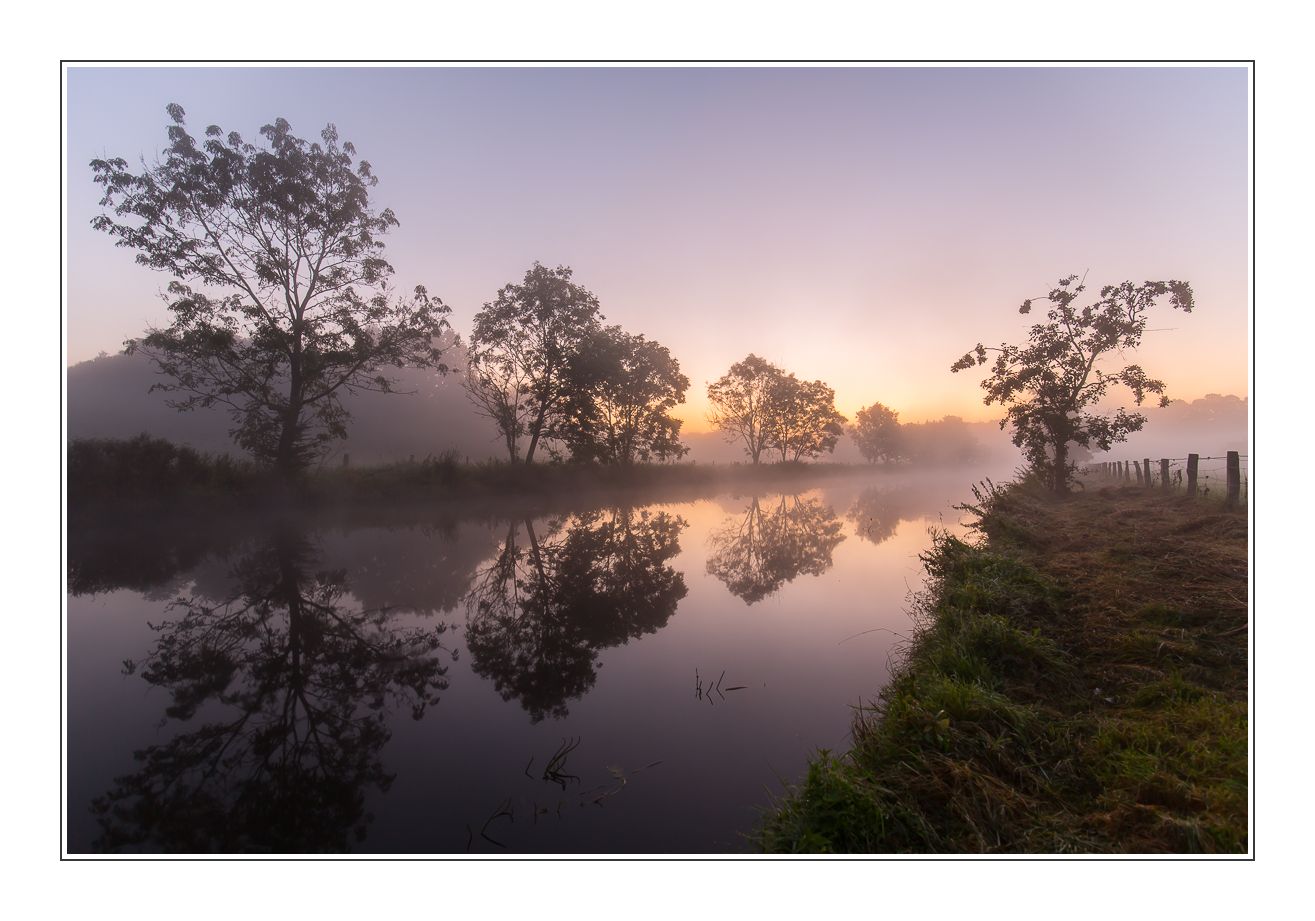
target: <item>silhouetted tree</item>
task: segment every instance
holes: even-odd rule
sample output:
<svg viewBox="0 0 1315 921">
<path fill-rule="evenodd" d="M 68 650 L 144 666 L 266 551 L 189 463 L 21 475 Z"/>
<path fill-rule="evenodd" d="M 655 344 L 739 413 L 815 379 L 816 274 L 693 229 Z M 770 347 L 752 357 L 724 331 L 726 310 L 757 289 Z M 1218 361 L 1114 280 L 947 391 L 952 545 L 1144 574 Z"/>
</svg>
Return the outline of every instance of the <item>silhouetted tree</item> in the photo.
<svg viewBox="0 0 1315 921">
<path fill-rule="evenodd" d="M 783 375 L 781 369 L 751 353 L 743 361 L 733 364 L 727 374 L 708 386 L 708 398 L 712 408 L 708 419 L 723 432 L 729 441 L 742 440 L 752 463 L 756 465 L 767 442 L 772 390 Z"/>
<path fill-rule="evenodd" d="M 160 160 L 137 173 L 122 158 L 92 160 L 93 179 L 104 188 L 103 213 L 91 223 L 137 253 L 137 262 L 173 276 L 166 293 L 173 324 L 124 345 L 149 356 L 165 379 L 155 387 L 181 395 L 170 404 L 181 410 L 220 405 L 229 408 L 236 443 L 286 476 L 294 475 L 345 433 L 349 416 L 341 401 L 344 393 L 393 390 L 387 369 L 412 365 L 444 369 L 436 340 L 446 327 L 448 308 L 419 286 L 408 300 L 395 298 L 388 283 L 393 271 L 383 255 L 382 235 L 399 223 L 391 210 L 372 211 L 368 194 L 377 181 L 367 161 L 354 161 L 355 149 L 329 124 L 314 143 L 295 136 L 283 118 L 261 128 L 260 146 L 211 125 L 200 142 L 186 131 L 183 108 L 170 104 L 169 144 Z"/>
<path fill-rule="evenodd" d="M 580 516 L 540 540 L 531 521 L 525 521 L 525 545 L 517 546 L 517 525 L 510 525 L 503 549 L 478 577 L 468 600 L 467 641 L 476 673 L 492 678 L 504 700 L 518 699 L 533 721 L 566 716 L 568 701 L 582 697 L 596 682 L 598 652 L 664 626 L 687 591 L 683 577 L 668 564 L 679 551 L 679 535 L 687 525 L 683 519 L 667 514 L 615 509 Z"/>
<path fill-rule="evenodd" d="M 872 463 L 880 461 L 889 463 L 903 459 L 905 451 L 897 412 L 880 403 L 874 403 L 857 411 L 850 434 L 865 459 Z"/>
<path fill-rule="evenodd" d="M 1098 301 L 1080 309 L 1073 305 L 1086 286 L 1071 274 L 1048 293 L 1047 322 L 1032 325 L 1026 346 L 1003 344 L 997 349 L 987 349 L 980 343 L 951 366 L 953 373 L 986 363 L 988 350 L 997 354 L 989 377 L 982 381 L 986 404 L 998 403 L 1007 408 L 1000 427 L 1013 426 L 1013 443 L 1022 448 L 1031 468 L 1057 493 L 1066 493 L 1075 467 L 1069 460 L 1069 445 L 1106 450 L 1143 426 L 1146 416 L 1119 408 L 1112 417 L 1087 411 L 1105 397 L 1112 385 L 1127 386 L 1139 407 L 1148 394 L 1159 394 L 1161 407 L 1168 404 L 1163 382 L 1149 377 L 1139 365 L 1129 364 L 1118 370 L 1104 371 L 1097 363 L 1111 352 L 1123 353 L 1138 348 L 1146 328 L 1148 310 L 1166 293 L 1172 308 L 1190 312 L 1194 305 L 1192 287 L 1184 281 L 1149 281 L 1136 286 L 1130 281 L 1102 288 Z M 1021 305 L 1019 313 L 1030 313 L 1032 298 Z"/>
<path fill-rule="evenodd" d="M 811 459 L 832 451 L 844 430 L 845 417 L 836 410 L 834 403 L 834 390 L 821 381 L 800 381 L 792 374 L 776 376 L 770 388 L 764 444 L 781 452 L 781 461 Z"/>
<path fill-rule="evenodd" d="M 200 716 L 203 724 L 136 753 L 139 771 L 116 779 L 114 787 L 92 805 L 102 827 L 98 850 L 144 848 L 174 852 L 289 852 L 342 851 L 364 837 L 369 817 L 364 810 L 367 787 L 386 790 L 392 781 L 378 755 L 390 735 L 384 715 L 391 705 L 404 704 L 418 720 L 446 686 L 445 667 L 437 657 L 444 627 L 401 628 L 390 610 L 360 610 L 346 603 L 347 584 L 342 572 L 313 572 L 316 556 L 308 543 L 295 534 L 282 533 L 242 559 L 233 567 L 238 591 L 227 599 L 181 597 L 168 608 L 172 618 L 152 627 L 160 635 L 151 653 L 140 663 L 126 662 L 124 670 L 171 694 L 165 718 L 184 725 Z"/>
<path fill-rule="evenodd" d="M 640 335 L 631 335 L 614 325 L 598 331 L 587 340 L 572 363 L 566 407 L 561 428 L 562 437 L 574 457 L 623 465 L 654 459 L 662 461 L 683 456 L 689 449 L 678 440 L 681 422 L 670 415 L 671 408 L 683 402 L 690 383 L 667 348 Z"/>
<path fill-rule="evenodd" d="M 844 538 L 841 524 L 830 507 L 815 498 L 781 495 L 774 510 L 754 497 L 742 516 L 731 516 L 721 528 L 708 537 L 712 552 L 706 564 L 707 572 L 722 581 L 733 594 L 752 604 L 776 592 L 780 587 L 801 575 L 821 575 L 833 565 L 832 551 Z"/>
<path fill-rule="evenodd" d="M 536 262 L 527 272 L 521 284 L 509 284 L 500 289 L 496 299 L 476 314 L 468 351 L 466 388 L 477 411 L 493 420 L 503 438 L 512 462 L 520 460 L 520 440 L 527 436 L 529 440 L 523 460 L 531 464 L 541 441 L 557 437 L 571 392 L 569 371 L 583 344 L 597 332 L 601 316 L 596 296 L 573 281 L 570 267 L 547 268 Z"/>
</svg>

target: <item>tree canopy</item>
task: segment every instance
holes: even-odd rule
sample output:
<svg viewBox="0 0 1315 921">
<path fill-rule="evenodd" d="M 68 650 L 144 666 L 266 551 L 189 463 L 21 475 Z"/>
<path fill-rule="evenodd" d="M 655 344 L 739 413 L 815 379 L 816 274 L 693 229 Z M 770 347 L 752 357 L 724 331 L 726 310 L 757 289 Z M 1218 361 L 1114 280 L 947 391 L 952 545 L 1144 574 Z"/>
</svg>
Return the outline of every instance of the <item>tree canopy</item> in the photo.
<svg viewBox="0 0 1315 921">
<path fill-rule="evenodd" d="M 1032 325 L 1026 346 L 1003 344 L 997 349 L 986 349 L 981 343 L 950 366 L 953 373 L 986 364 L 989 351 L 997 354 L 988 377 L 981 382 L 987 406 L 995 402 L 1007 408 L 1000 428 L 1013 425 L 1012 442 L 1023 449 L 1029 464 L 1055 493 L 1067 492 L 1075 467 L 1069 459 L 1070 444 L 1103 451 L 1144 427 L 1146 416 L 1120 408 L 1111 415 L 1095 412 L 1095 408 L 1116 384 L 1128 388 L 1137 407 L 1151 394 L 1160 395 L 1160 406 L 1168 405 L 1164 383 L 1149 376 L 1139 364 L 1128 364 L 1110 371 L 1099 365 L 1112 351 L 1122 355 L 1137 348 L 1146 330 L 1148 311 L 1166 294 L 1171 308 L 1190 313 L 1195 305 L 1191 285 L 1182 281 L 1148 281 L 1138 286 L 1129 281 L 1101 288 L 1099 300 L 1080 308 L 1074 305 L 1086 287 L 1075 274 L 1061 279 L 1045 298 L 1049 303 L 1045 322 Z M 1034 299 L 1024 301 L 1018 312 L 1029 314 Z"/>
<path fill-rule="evenodd" d="M 882 461 L 888 463 L 899 460 L 906 455 L 897 412 L 878 402 L 857 411 L 850 433 L 864 458 L 871 463 Z"/>
<path fill-rule="evenodd" d="M 689 449 L 679 441 L 681 422 L 670 415 L 670 410 L 683 401 L 690 382 L 666 347 L 641 335 L 628 334 L 617 325 L 598 330 L 583 345 L 573 363 L 561 434 L 574 458 L 623 465 L 653 460 L 664 461 L 682 457 Z"/>
<path fill-rule="evenodd" d="M 726 375 L 709 385 L 708 396 L 712 408 L 708 419 L 732 441 L 741 440 L 752 463 L 758 464 L 765 449 L 779 451 L 781 461 L 813 458 L 832 451 L 844 429 L 845 417 L 834 408 L 834 390 L 821 381 L 806 382 L 751 353 L 743 360 L 732 365 Z"/>
<path fill-rule="evenodd" d="M 598 333 L 602 317 L 596 296 L 572 280 L 572 269 L 563 265 L 551 270 L 536 262 L 526 273 L 521 284 L 506 284 L 475 316 L 469 347 L 465 387 L 478 412 L 492 420 L 502 436 L 511 462 L 519 461 L 521 440 L 528 437 L 523 460 L 532 464 L 541 442 L 558 437 L 571 393 L 571 371 L 582 344 Z"/>
<path fill-rule="evenodd" d="M 742 440 L 752 463 L 758 464 L 762 451 L 766 444 L 770 394 L 776 378 L 782 373 L 778 367 L 751 353 L 743 360 L 732 365 L 727 374 L 709 385 L 707 393 L 711 406 L 709 418 L 731 441 Z"/>
<path fill-rule="evenodd" d="M 833 451 L 839 438 L 844 432 L 845 417 L 836 410 L 834 403 L 834 390 L 821 381 L 801 381 L 793 374 L 780 374 L 769 391 L 769 408 L 765 444 L 779 451 L 781 462 L 811 459 Z"/>
<path fill-rule="evenodd" d="M 345 392 L 393 390 L 387 369 L 411 365 L 443 369 L 437 338 L 446 329 L 448 308 L 418 285 L 407 299 L 394 297 L 382 237 L 399 222 L 391 209 L 375 212 L 368 197 L 378 178 L 330 123 L 315 142 L 295 136 L 284 118 L 261 127 L 259 144 L 211 124 L 200 141 L 187 131 L 183 107 L 170 104 L 169 146 L 155 163 L 134 172 L 123 158 L 92 160 L 93 180 L 103 187 L 102 212 L 92 224 L 136 252 L 137 262 L 172 276 L 166 295 L 173 323 L 124 344 L 151 357 L 164 379 L 157 388 L 180 395 L 170 402 L 180 410 L 223 405 L 231 413 L 236 444 L 289 476 L 306 466 L 346 432 L 348 415 L 340 399 Z"/>
</svg>

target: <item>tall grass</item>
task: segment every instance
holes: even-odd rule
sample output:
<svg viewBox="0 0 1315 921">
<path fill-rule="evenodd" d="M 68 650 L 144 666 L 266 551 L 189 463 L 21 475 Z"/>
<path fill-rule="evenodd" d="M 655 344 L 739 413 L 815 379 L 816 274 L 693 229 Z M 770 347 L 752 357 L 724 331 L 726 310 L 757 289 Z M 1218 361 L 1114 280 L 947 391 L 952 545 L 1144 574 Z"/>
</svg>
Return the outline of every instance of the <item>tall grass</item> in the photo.
<svg viewBox="0 0 1315 921">
<path fill-rule="evenodd" d="M 756 843 L 766 851 L 832 853 L 941 852 L 1208 852 L 1245 850 L 1247 772 L 1245 519 L 1219 517 L 1191 500 L 1090 495 L 1057 502 L 1031 486 L 979 493 L 979 528 L 987 538 L 974 545 L 940 533 L 923 560 L 929 579 L 915 611 L 916 629 L 876 706 L 858 712 L 848 753 L 818 752 L 801 783 L 786 792 L 763 819 Z M 1199 565 L 1164 570 L 1165 546 L 1214 530 L 1213 549 L 1194 548 Z"/>
</svg>

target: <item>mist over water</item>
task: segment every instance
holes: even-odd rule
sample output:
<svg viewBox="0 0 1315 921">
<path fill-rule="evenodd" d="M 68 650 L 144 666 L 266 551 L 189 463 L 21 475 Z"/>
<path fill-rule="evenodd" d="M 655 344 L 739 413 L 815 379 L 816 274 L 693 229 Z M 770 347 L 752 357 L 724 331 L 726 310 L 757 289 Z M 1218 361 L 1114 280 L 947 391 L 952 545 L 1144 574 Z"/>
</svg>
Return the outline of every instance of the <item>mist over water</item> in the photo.
<svg viewBox="0 0 1315 921">
<path fill-rule="evenodd" d="M 690 502 L 583 506 L 567 514 L 458 519 L 440 512 L 385 524 L 292 522 L 187 545 L 166 562 L 157 551 L 163 537 L 74 538 L 70 550 L 69 651 L 69 849 L 421 852 L 717 852 L 745 850 L 758 813 L 783 778 L 798 779 L 812 750 L 846 745 L 853 706 L 873 699 L 886 681 L 889 656 L 909 627 L 908 594 L 922 583 L 918 555 L 929 546 L 929 528 L 962 529 L 954 504 L 969 497 L 973 474 L 965 470 L 934 476 L 893 474 L 837 479 L 792 493 L 726 494 Z"/>
</svg>

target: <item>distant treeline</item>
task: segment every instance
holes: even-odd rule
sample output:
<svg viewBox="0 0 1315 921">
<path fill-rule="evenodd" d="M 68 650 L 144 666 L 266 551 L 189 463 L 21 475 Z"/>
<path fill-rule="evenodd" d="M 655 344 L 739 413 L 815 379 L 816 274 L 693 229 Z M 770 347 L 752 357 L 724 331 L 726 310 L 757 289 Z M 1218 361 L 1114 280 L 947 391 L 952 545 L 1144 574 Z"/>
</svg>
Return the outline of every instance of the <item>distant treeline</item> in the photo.
<svg viewBox="0 0 1315 921">
<path fill-rule="evenodd" d="M 310 501 L 315 504 L 482 500 L 503 496 L 513 499 L 593 495 L 650 493 L 653 499 L 685 500 L 712 494 L 728 487 L 752 489 L 799 488 L 802 478 L 812 485 L 818 478 L 862 473 L 866 467 L 842 464 L 809 465 L 798 462 L 753 464 L 634 464 L 622 466 L 571 460 L 529 465 L 502 460 L 464 461 L 451 452 L 384 464 L 324 466 L 305 475 L 290 495 L 277 471 L 268 466 L 222 454 L 209 454 L 145 434 L 128 439 L 72 439 L 68 452 L 68 496 L 73 513 L 138 508 L 162 509 L 180 503 L 193 511 L 206 508 L 242 512 L 262 509 L 272 498 Z"/>
<path fill-rule="evenodd" d="M 465 366 L 463 343 L 453 342 L 449 351 L 454 372 L 441 377 L 426 369 L 396 369 L 397 394 L 360 393 L 343 398 L 353 420 L 346 437 L 319 461 L 320 468 L 338 467 L 346 460 L 352 466 L 386 464 L 448 454 L 467 464 L 507 457 L 506 449 L 491 421 L 473 411 L 462 386 L 460 369 Z M 142 433 L 192 448 L 202 454 L 221 455 L 235 451 L 226 416 L 217 409 L 198 408 L 181 414 L 166 405 L 167 394 L 148 392 L 160 377 L 142 355 L 106 355 L 72 366 L 68 372 L 67 429 L 70 439 L 128 439 Z M 952 415 L 932 422 L 901 424 L 912 460 L 922 465 L 941 465 L 1017 453 L 994 422 L 968 423 Z M 706 464 L 748 460 L 742 442 L 733 445 L 721 431 L 682 433 L 679 440 L 689 450 L 679 459 Z M 848 425 L 827 458 L 842 463 L 864 463 L 855 438 L 855 425 Z M 779 460 L 778 449 L 763 453 L 766 460 Z"/>
</svg>

